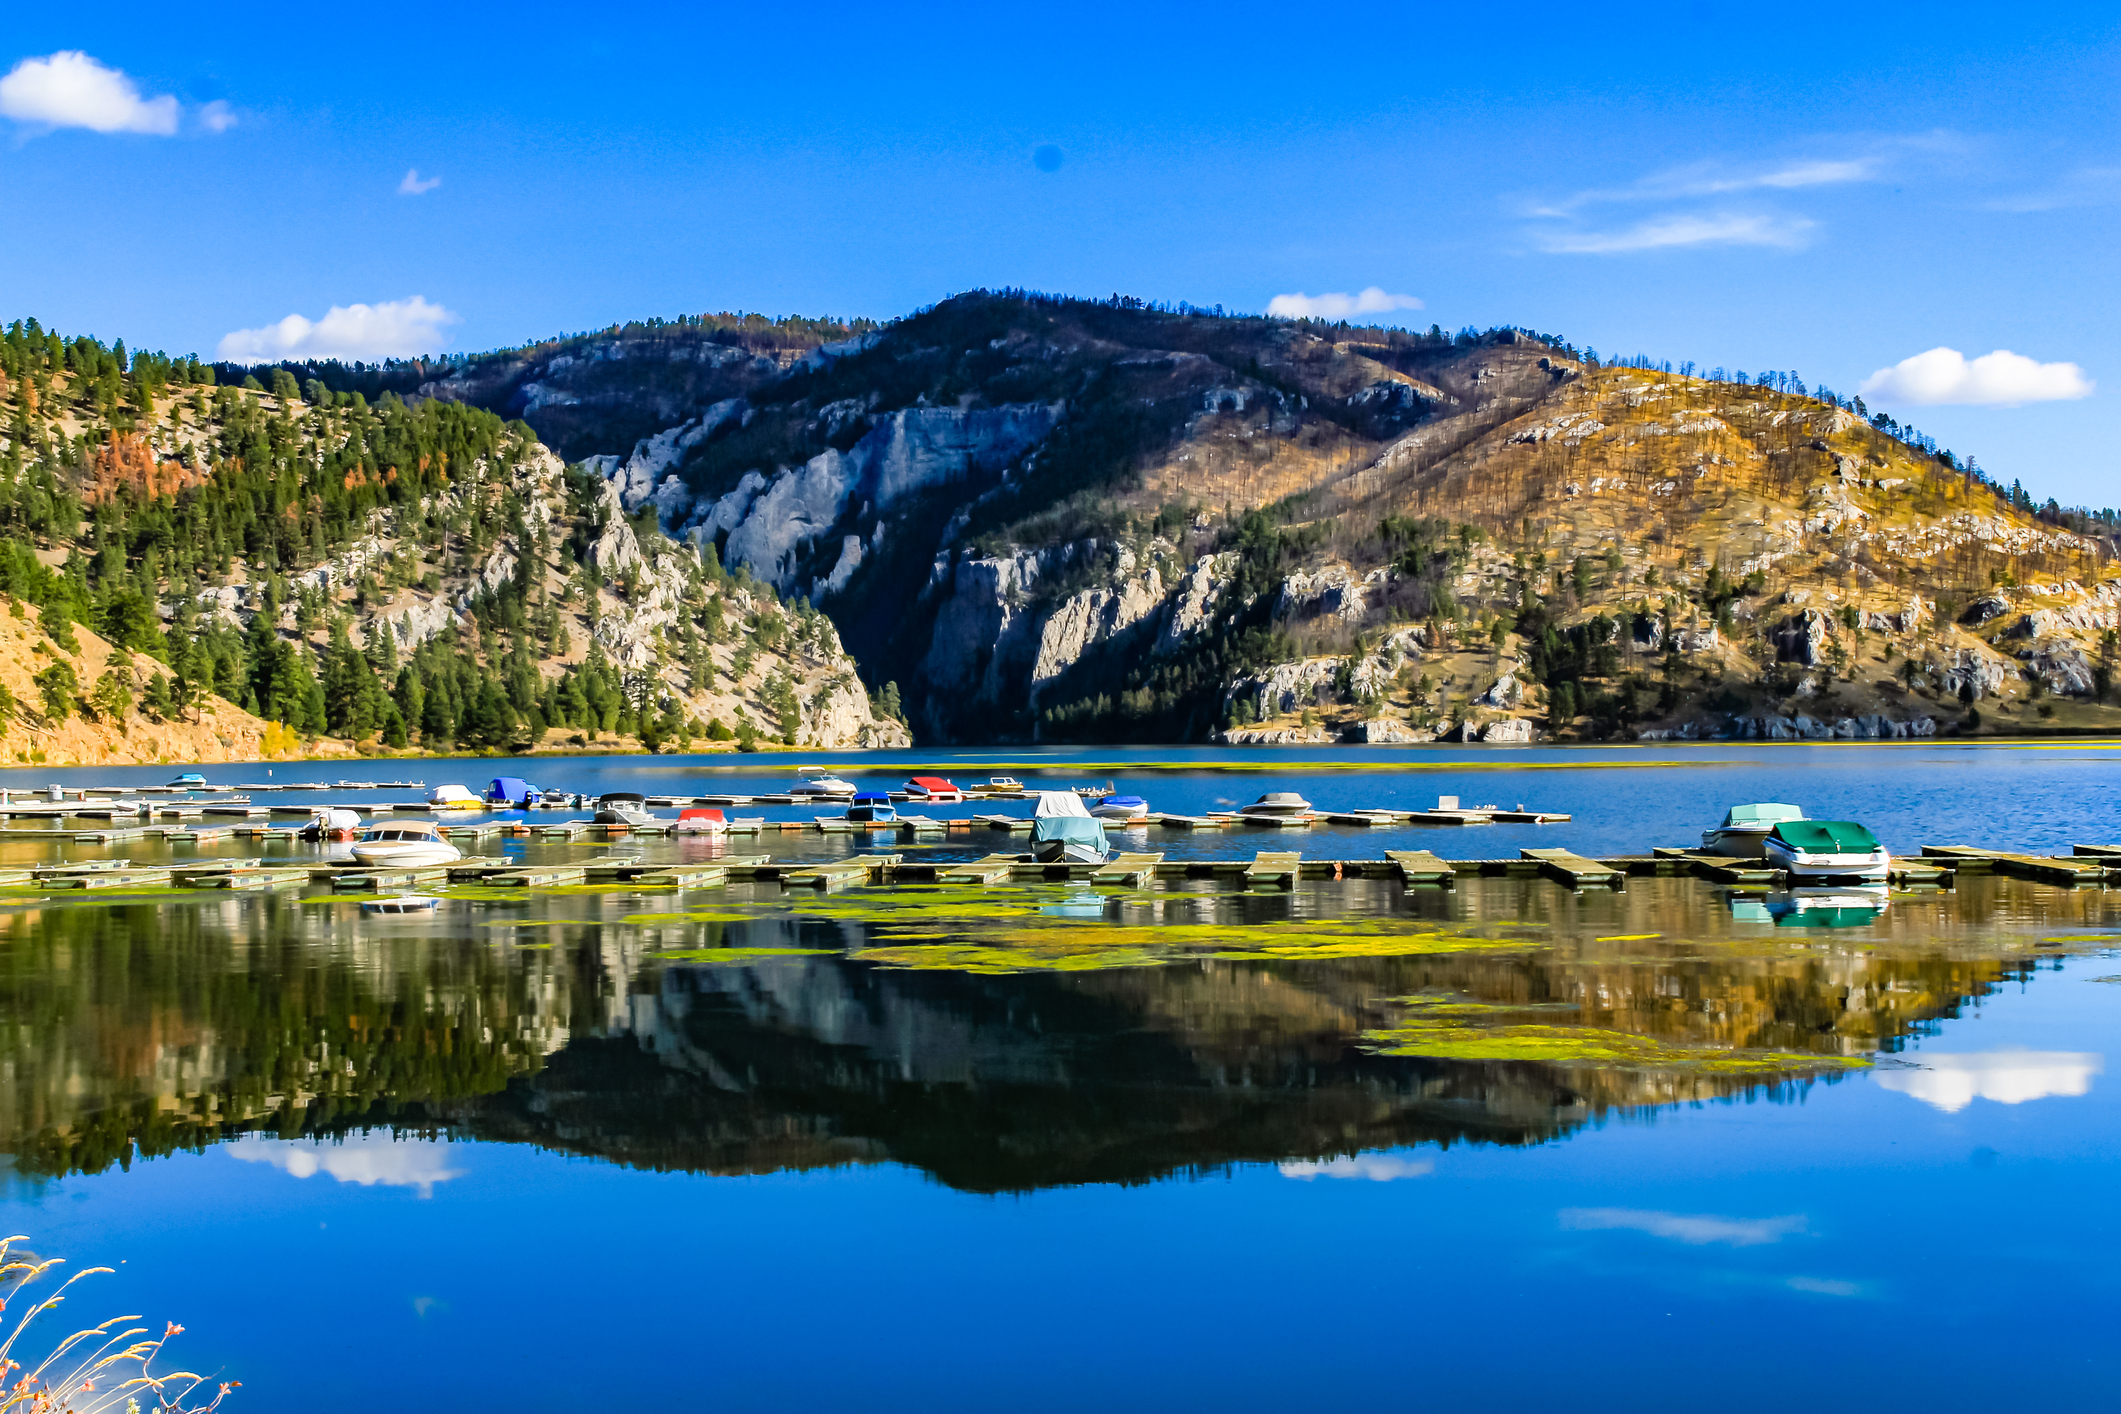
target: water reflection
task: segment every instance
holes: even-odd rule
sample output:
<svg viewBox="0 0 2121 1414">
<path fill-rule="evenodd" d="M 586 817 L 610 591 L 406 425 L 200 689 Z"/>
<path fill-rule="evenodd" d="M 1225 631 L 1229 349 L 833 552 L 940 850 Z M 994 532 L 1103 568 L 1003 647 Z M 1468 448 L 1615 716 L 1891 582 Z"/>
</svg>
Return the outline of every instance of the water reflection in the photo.
<svg viewBox="0 0 2121 1414">
<path fill-rule="evenodd" d="M 1549 1142 L 1611 1111 L 1744 1096 L 1787 1098 L 1839 1077 L 1844 1059 L 1891 1051 L 2005 983 L 2026 979 L 2054 949 L 2095 945 L 2116 922 L 2104 896 L 1987 879 L 1962 892 L 1849 902 L 1821 897 L 1832 931 L 1772 930 L 1694 881 L 1641 879 L 1622 895 L 1575 894 L 1533 881 L 1481 880 L 1450 894 L 1347 881 L 1276 897 L 1203 893 L 1091 902 L 1060 891 L 997 922 L 971 906 L 916 937 L 844 899 L 750 908 L 741 892 L 694 912 L 639 913 L 642 900 L 582 895 L 453 903 L 437 917 L 365 921 L 352 901 L 280 897 L 25 909 L 0 920 L 0 1144 L 24 1173 L 61 1174 L 248 1135 L 234 1156 L 357 1183 L 430 1187 L 456 1175 L 445 1147 L 394 1142 L 389 1132 L 511 1140 L 646 1168 L 734 1174 L 897 1160 L 967 1190 L 1146 1180 L 1246 1161 L 1277 1162 L 1291 1179 L 1415 1179 L 1428 1160 L 1383 1152 L 1418 1145 Z M 2085 1092 L 2099 1057 L 2026 1052 L 1939 1058 L 1879 1077 L 1887 1087 L 1943 1109 Z M 1102 945 L 1023 970 L 936 963 L 1026 925 Z M 1295 945 L 1247 953 L 1275 922 L 1313 928 Z"/>
</svg>

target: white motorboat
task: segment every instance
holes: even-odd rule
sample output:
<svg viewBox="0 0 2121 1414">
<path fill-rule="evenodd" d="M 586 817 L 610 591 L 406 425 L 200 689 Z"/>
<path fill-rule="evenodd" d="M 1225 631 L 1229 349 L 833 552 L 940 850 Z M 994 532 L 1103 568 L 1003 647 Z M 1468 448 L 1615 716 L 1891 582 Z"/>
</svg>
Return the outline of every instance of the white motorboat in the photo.
<svg viewBox="0 0 2121 1414">
<path fill-rule="evenodd" d="M 306 840 L 353 840 L 359 838 L 365 823 L 355 810 L 341 808 L 321 808 L 298 832 L 299 837 Z"/>
<path fill-rule="evenodd" d="M 479 810 L 484 808 L 484 802 L 479 796 L 460 785 L 449 784 L 439 786 L 432 792 L 427 802 L 431 808 L 439 810 Z"/>
<path fill-rule="evenodd" d="M 789 790 L 791 796 L 852 796 L 858 789 L 854 784 L 832 775 L 827 768 L 820 766 L 799 766 L 797 770 L 800 778 Z"/>
<path fill-rule="evenodd" d="M 1080 798 L 1070 791 L 1041 791 L 1034 812 L 1032 851 L 1035 859 L 1042 863 L 1103 864 L 1111 854 L 1105 838 L 1103 822 L 1091 817 Z"/>
<path fill-rule="evenodd" d="M 1136 821 L 1146 819 L 1150 808 L 1144 798 L 1132 795 L 1106 795 L 1090 808 L 1090 813 L 1097 818 L 1116 821 Z"/>
<path fill-rule="evenodd" d="M 416 867 L 453 863 L 463 858 L 462 852 L 445 838 L 434 822 L 416 821 L 373 825 L 350 848 L 354 859 L 365 867 Z"/>
<path fill-rule="evenodd" d="M 1308 818 L 1313 810 L 1312 804 L 1295 791 L 1267 792 L 1252 804 L 1244 807 L 1238 812 L 1241 818 L 1262 823 L 1277 824 Z"/>
<path fill-rule="evenodd" d="M 597 824 L 625 826 L 629 828 L 640 828 L 663 823 L 646 808 L 644 797 L 637 793 L 617 792 L 607 794 L 599 798 L 593 820 Z"/>
<path fill-rule="evenodd" d="M 1802 820 L 1778 822 L 1764 840 L 1763 855 L 1771 865 L 1786 872 L 1794 882 L 1819 880 L 1885 882 L 1890 867 L 1891 857 L 1872 833 L 1858 822 Z"/>
<path fill-rule="evenodd" d="M 1732 857 L 1757 858 L 1763 856 L 1765 839 L 1777 824 L 1787 821 L 1802 821 L 1805 817 L 1800 807 L 1773 802 L 1732 806 L 1720 826 L 1701 832 L 1703 849 L 1708 852 Z"/>
</svg>

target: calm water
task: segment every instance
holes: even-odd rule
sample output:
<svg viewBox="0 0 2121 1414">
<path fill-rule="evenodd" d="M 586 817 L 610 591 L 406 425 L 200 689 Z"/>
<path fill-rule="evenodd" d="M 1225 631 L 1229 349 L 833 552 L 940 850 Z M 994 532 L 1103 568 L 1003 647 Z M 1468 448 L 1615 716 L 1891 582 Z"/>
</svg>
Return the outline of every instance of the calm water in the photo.
<svg viewBox="0 0 2121 1414">
<path fill-rule="evenodd" d="M 2120 1242 L 2113 1215 L 2121 895 L 1991 879 L 1849 907 L 1642 877 L 1620 895 L 1497 878 L 1445 890 L 1324 881 L 1270 896 L 1173 883 L 1153 892 L 1052 886 L 784 895 L 765 885 L 684 894 L 463 890 L 432 917 L 383 921 L 324 895 L 0 901 L 0 1143 L 11 1163 L 4 1221 L 37 1251 L 119 1266 L 67 1314 L 133 1311 L 184 1322 L 183 1361 L 243 1380 L 232 1409 L 576 1409 L 593 1405 L 911 1409 L 1282 1408 L 1323 1398 L 1432 1407 L 1787 1408 L 1792 1389 L 1941 1409 L 2097 1406 L 2111 1399 Z M 1715 746 L 1605 754 L 1510 752 L 1509 761 L 1681 761 L 1660 769 L 1468 770 L 1503 753 L 1436 751 L 1427 772 L 1097 773 L 1181 811 L 1292 784 L 1321 805 L 1428 803 L 1438 793 L 1572 811 L 1569 826 L 1404 832 L 1447 855 L 1504 855 L 1533 840 L 1601 853 L 1684 841 L 1730 802 L 1773 797 L 1869 820 L 1894 847 L 1944 841 L 2050 848 L 2118 837 L 2113 750 Z M 530 763 L 531 779 L 565 789 L 747 790 L 785 781 L 785 759 L 736 776 L 662 759 Z M 1272 843 L 1350 859 L 1398 846 L 1388 831 L 1157 836 L 1152 848 L 1235 855 Z M 411 774 L 479 786 L 494 764 L 420 762 Z M 114 771 L 18 773 L 9 784 L 166 778 Z M 595 858 L 610 845 L 507 845 L 530 859 Z M 845 839 L 766 836 L 774 853 L 848 851 Z M 58 845 L 8 839 L 0 863 L 57 857 Z M 623 846 L 675 859 L 710 847 L 695 839 Z M 1064 759 L 1048 780 L 1091 778 Z"/>
</svg>

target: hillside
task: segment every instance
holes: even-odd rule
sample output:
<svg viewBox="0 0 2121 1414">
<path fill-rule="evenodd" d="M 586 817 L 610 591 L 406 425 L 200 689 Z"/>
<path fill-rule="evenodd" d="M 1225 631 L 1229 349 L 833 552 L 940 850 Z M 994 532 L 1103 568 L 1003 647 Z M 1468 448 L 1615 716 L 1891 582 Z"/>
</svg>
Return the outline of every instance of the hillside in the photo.
<svg viewBox="0 0 2121 1414">
<path fill-rule="evenodd" d="M 160 668 L 185 702 L 207 692 L 296 732 L 390 749 L 662 748 L 731 739 L 852 747 L 961 742 L 1893 735 L 2121 727 L 2109 698 L 2121 612 L 2112 516 L 2041 507 L 1884 416 L 1793 379 L 1617 364 L 1526 329 L 1411 332 L 982 292 L 889 323 L 718 315 L 640 322 L 486 355 L 381 366 L 209 367 L 10 325 L 0 352 L 0 587 L 58 625 L 78 621 Z"/>
<path fill-rule="evenodd" d="M 740 573 L 731 576 L 626 517 L 612 486 L 564 466 L 524 424 L 461 405 L 383 393 L 378 401 L 272 370 L 243 387 L 218 386 L 213 368 L 55 336 L 18 321 L 0 343 L 0 591 L 29 606 L 42 644 L 58 645 L 78 623 L 134 657 L 134 687 L 160 679 L 170 721 L 191 721 L 211 699 L 313 742 L 332 737 L 383 749 L 522 749 L 622 741 L 656 747 L 763 741 L 851 747 L 905 742 L 905 727 L 876 711 L 829 620 Z M 73 702 L 20 695 L 3 706 L 6 730 L 64 734 L 92 715 Z M 220 759 L 196 740 L 187 759 Z"/>
<path fill-rule="evenodd" d="M 771 354 L 731 341 L 730 318 L 625 329 L 472 360 L 422 393 L 496 407 L 575 449 L 632 513 L 832 616 L 868 680 L 900 683 L 912 723 L 931 740 L 1426 739 L 1432 736 L 1882 735 L 2115 726 L 2108 698 L 2121 593 L 2108 567 L 2115 520 L 2034 507 L 1889 419 L 1780 375 L 1692 375 L 1617 365 L 1526 330 L 1409 333 L 1030 296 L 972 294 L 875 330 L 803 320 Z"/>
</svg>

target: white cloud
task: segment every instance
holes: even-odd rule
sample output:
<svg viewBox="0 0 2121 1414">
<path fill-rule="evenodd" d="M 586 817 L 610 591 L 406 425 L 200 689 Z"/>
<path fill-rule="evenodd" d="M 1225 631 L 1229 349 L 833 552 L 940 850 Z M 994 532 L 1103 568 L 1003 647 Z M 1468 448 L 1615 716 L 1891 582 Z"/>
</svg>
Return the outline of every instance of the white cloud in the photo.
<svg viewBox="0 0 2121 1414">
<path fill-rule="evenodd" d="M 1990 1052 L 1954 1054 L 1922 1054 L 1916 1058 L 1924 1069 L 1877 1071 L 1877 1082 L 1885 1089 L 1913 1097 L 1947 1113 L 1956 1113 L 1978 1098 L 2010 1105 L 2052 1096 L 2082 1096 L 2089 1092 L 2092 1076 L 2103 1072 L 2103 1056 L 2097 1053 L 2040 1052 L 2025 1050 L 2001 1050 Z"/>
<path fill-rule="evenodd" d="M 59 51 L 47 57 L 23 59 L 0 80 L 0 113 L 19 122 L 55 128 L 80 127 L 103 133 L 131 132 L 167 136 L 177 132 L 180 113 L 179 101 L 167 95 L 143 99 L 135 82 L 122 72 L 107 67 L 80 51 Z"/>
<path fill-rule="evenodd" d="M 450 1144 L 423 1140 L 399 1141 L 388 1135 L 364 1134 L 333 1143 L 277 1141 L 249 1135 L 226 1147 L 227 1154 L 241 1161 L 267 1163 L 303 1180 L 322 1172 L 340 1182 L 365 1186 L 414 1187 L 424 1199 L 432 1196 L 433 1185 L 466 1175 L 467 1170 L 449 1167 Z"/>
<path fill-rule="evenodd" d="M 313 322 L 297 313 L 264 328 L 236 330 L 221 338 L 217 351 L 219 358 L 250 363 L 290 359 L 318 359 L 373 360 L 439 351 L 443 344 L 442 326 L 461 322 L 458 315 L 417 295 L 402 300 L 332 307 L 321 319 Z"/>
<path fill-rule="evenodd" d="M 231 106 L 225 100 L 214 100 L 204 105 L 199 111 L 199 122 L 207 131 L 218 134 L 237 126 L 238 118 Z"/>
<path fill-rule="evenodd" d="M 1343 293 L 1322 293 L 1316 297 L 1298 293 L 1277 295 L 1269 301 L 1267 312 L 1270 316 L 1297 319 L 1301 318 L 1342 319 L 1355 315 L 1383 313 L 1398 310 L 1424 308 L 1423 301 L 1409 295 L 1388 293 L 1380 287 L 1371 286 L 1354 295 Z"/>
<path fill-rule="evenodd" d="M 1761 215 L 1730 214 L 1726 215 L 1675 215 L 1650 218 L 1623 230 L 1603 232 L 1549 232 L 1538 237 L 1544 250 L 1553 253 L 1610 254 L 1715 245 L 1747 245 L 1795 248 L 1803 245 L 1814 223 L 1807 219 Z"/>
<path fill-rule="evenodd" d="M 1968 405 L 2005 406 L 2030 402 L 2079 399 L 2090 395 L 2095 386 L 2076 364 L 2067 362 L 2043 363 L 2003 349 L 1969 360 L 1957 350 L 1940 346 L 1873 373 L 1858 389 L 1863 396 L 1885 402 L 1915 405 Z"/>
<path fill-rule="evenodd" d="M 1690 1245 L 1756 1246 L 1777 1243 L 1785 1236 L 1805 1230 L 1806 1220 L 1801 1214 L 1761 1219 L 1738 1219 L 1712 1215 L 1685 1215 L 1661 1211 L 1601 1208 L 1563 1210 L 1559 1216 L 1563 1228 L 1582 1230 L 1632 1230 Z"/>
<path fill-rule="evenodd" d="M 1376 1182 L 1386 1182 L 1426 1176 L 1434 1171 L 1433 1161 L 1385 1154 L 1365 1154 L 1354 1156 L 1342 1156 L 1326 1161 L 1293 1161 L 1278 1165 L 1281 1176 L 1307 1182 L 1320 1178 L 1362 1180 Z"/>
<path fill-rule="evenodd" d="M 400 195 L 422 195 L 442 185 L 442 179 L 438 176 L 422 179 L 416 168 L 409 168 L 397 189 Z"/>
</svg>

